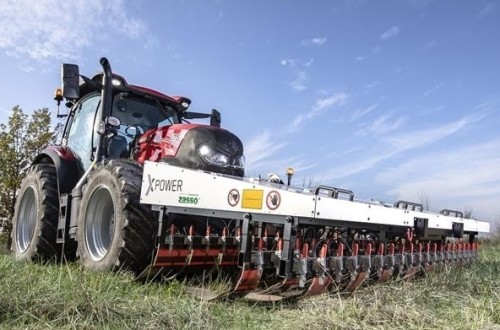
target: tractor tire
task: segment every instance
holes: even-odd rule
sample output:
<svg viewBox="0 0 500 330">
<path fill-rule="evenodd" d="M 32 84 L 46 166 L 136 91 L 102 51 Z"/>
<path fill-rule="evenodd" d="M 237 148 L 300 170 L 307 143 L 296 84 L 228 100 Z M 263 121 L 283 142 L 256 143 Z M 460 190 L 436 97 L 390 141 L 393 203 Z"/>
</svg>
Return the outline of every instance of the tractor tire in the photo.
<svg viewBox="0 0 500 330">
<path fill-rule="evenodd" d="M 13 220 L 13 227 L 11 236 L 12 240 L 11 248 L 16 260 L 21 261 L 46 261 L 52 259 L 57 259 L 59 253 L 56 241 L 59 210 L 59 199 L 56 170 L 54 164 L 42 163 L 33 166 L 29 169 L 18 193 Z"/>
<path fill-rule="evenodd" d="M 82 265 L 87 269 L 98 271 L 107 271 L 124 269 L 140 273 L 150 264 L 154 249 L 154 239 L 156 232 L 156 222 L 149 207 L 140 204 L 140 192 L 142 181 L 142 167 L 133 161 L 125 160 L 110 160 L 101 165 L 89 175 L 87 183 L 84 187 L 78 218 L 77 240 L 78 244 L 77 255 Z"/>
</svg>

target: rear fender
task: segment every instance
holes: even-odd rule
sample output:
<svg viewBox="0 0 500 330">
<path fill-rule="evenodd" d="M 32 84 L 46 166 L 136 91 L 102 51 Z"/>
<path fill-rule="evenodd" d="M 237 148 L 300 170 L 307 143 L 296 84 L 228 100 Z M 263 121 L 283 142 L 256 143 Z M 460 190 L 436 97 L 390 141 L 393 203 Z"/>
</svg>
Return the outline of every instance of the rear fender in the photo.
<svg viewBox="0 0 500 330">
<path fill-rule="evenodd" d="M 75 186 L 81 175 L 81 171 L 74 155 L 68 148 L 60 146 L 50 146 L 44 150 L 34 159 L 33 164 L 52 162 L 56 168 L 57 177 L 59 193 L 60 194 L 70 193 Z"/>
</svg>

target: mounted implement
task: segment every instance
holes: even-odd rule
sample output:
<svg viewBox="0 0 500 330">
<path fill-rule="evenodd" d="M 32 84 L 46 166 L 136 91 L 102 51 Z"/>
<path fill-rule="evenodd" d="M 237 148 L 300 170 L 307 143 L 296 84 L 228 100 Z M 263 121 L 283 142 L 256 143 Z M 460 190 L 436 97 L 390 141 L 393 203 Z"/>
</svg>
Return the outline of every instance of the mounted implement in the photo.
<svg viewBox="0 0 500 330">
<path fill-rule="evenodd" d="M 474 240 L 478 232 L 489 232 L 489 223 L 465 218 L 461 213 L 444 210 L 438 213 L 423 212 L 421 204 L 399 201 L 393 206 L 355 200 L 353 192 L 322 185 L 313 190 L 295 188 L 291 186 L 194 170 L 155 162 L 145 162 L 141 194 L 141 203 L 152 205 L 152 209 L 158 212 L 158 234 L 154 267 L 164 267 L 171 271 L 181 271 L 201 265 L 207 270 L 233 267 L 238 275 L 231 291 L 224 294 L 245 294 L 249 298 L 270 301 L 316 295 L 332 290 L 353 291 L 365 284 L 387 281 L 392 278 L 411 280 L 434 269 L 453 265 L 460 266 L 474 261 L 477 257 L 477 244 Z M 203 219 L 206 225 L 196 228 L 187 222 L 171 220 L 178 217 Z M 213 298 L 218 297 L 201 290 L 195 290 L 197 294 Z M 178 189 L 173 189 L 173 182 L 177 182 Z"/>
<path fill-rule="evenodd" d="M 77 65 L 63 64 L 63 89 L 57 91 L 55 99 L 59 103 L 65 99 L 70 109 L 61 144 L 50 147 L 37 156 L 20 188 L 13 224 L 13 252 L 18 260 L 77 259 L 87 268 L 102 271 L 127 268 L 145 277 L 157 272 L 170 278 L 181 275 L 227 273 L 233 277 L 231 289 L 215 294 L 201 288 L 191 289 L 195 294 L 211 299 L 229 295 L 243 295 L 250 299 L 272 301 L 318 295 L 332 290 L 353 291 L 367 283 L 384 282 L 392 278 L 411 280 L 434 269 L 470 263 L 477 257 L 476 234 L 489 231 L 489 223 L 465 218 L 461 212 L 445 209 L 438 214 L 423 211 L 420 204 L 403 201 L 388 205 L 355 200 L 353 191 L 322 185 L 313 189 L 300 189 L 277 182 L 244 178 L 243 145 L 238 137 L 220 127 L 220 113 L 214 110 L 209 114 L 188 111 L 191 100 L 184 97 L 171 97 L 147 88 L 128 84 L 125 79 L 112 73 L 109 62 L 102 58 L 103 73 L 90 78 L 80 75 Z M 187 119 L 210 118 L 210 125 L 187 123 Z"/>
</svg>

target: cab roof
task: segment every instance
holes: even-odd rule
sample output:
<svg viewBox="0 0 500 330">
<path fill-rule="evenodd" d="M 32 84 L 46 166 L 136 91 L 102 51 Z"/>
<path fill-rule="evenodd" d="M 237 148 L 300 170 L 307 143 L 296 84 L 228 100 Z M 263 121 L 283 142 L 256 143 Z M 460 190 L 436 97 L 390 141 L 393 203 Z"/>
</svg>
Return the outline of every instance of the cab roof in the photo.
<svg viewBox="0 0 500 330">
<path fill-rule="evenodd" d="M 184 103 L 191 104 L 191 99 L 181 96 L 169 96 L 153 89 L 135 85 L 129 85 L 125 79 L 121 76 L 113 73 L 113 95 L 117 92 L 128 92 L 140 96 L 151 97 L 162 103 L 175 108 L 185 109 L 186 107 L 182 105 Z M 80 99 L 86 95 L 97 90 L 95 86 L 102 87 L 103 73 L 98 73 L 92 77 L 92 81 L 96 84 L 84 82 L 80 85 Z"/>
</svg>

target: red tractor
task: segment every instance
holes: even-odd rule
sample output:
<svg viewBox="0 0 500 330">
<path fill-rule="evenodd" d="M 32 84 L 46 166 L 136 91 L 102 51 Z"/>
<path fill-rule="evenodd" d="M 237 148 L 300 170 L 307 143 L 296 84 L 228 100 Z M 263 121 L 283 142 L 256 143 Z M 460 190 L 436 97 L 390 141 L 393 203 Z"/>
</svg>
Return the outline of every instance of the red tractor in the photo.
<svg viewBox="0 0 500 330">
<path fill-rule="evenodd" d="M 139 272 L 151 262 L 155 245 L 157 223 L 150 207 L 140 204 L 140 192 L 142 180 L 142 164 L 147 160 L 170 163 L 179 166 L 242 177 L 244 173 L 244 160 L 242 143 L 238 137 L 220 127 L 220 113 L 213 109 L 210 115 L 187 111 L 191 101 L 184 97 L 171 97 L 151 89 L 128 84 L 125 79 L 112 73 L 111 66 L 105 57 L 100 62 L 104 71 L 91 79 L 79 74 L 78 65 L 62 64 L 62 90 L 56 91 L 56 101 L 60 102 L 66 99 L 66 104 L 70 109 L 60 145 L 50 146 L 36 157 L 23 182 L 19 192 L 13 220 L 12 249 L 17 260 L 42 260 L 78 257 L 86 268 L 98 270 L 109 270 L 124 267 Z M 210 118 L 210 125 L 190 124 L 187 119 Z M 184 224 L 195 226 L 202 220 L 192 217 L 182 220 Z"/>
</svg>

